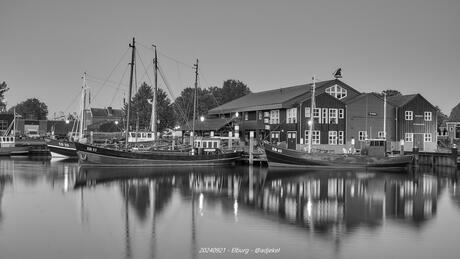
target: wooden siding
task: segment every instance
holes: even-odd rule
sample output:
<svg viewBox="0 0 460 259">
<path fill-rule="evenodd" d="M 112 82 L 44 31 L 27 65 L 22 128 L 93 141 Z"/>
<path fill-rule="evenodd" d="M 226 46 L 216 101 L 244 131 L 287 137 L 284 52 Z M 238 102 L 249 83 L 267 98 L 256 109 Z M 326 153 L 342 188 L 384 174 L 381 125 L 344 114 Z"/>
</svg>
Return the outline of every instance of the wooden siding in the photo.
<svg viewBox="0 0 460 259">
<path fill-rule="evenodd" d="M 423 143 L 425 146 L 424 151 L 432 151 L 436 148 L 437 144 L 437 111 L 433 105 L 420 95 L 418 94 L 410 101 L 401 107 L 399 107 L 397 112 L 398 120 L 398 139 L 404 139 L 406 133 L 413 133 L 416 135 L 426 133 L 432 133 L 432 141 Z M 413 120 L 405 120 L 405 111 L 413 111 Z M 425 121 L 424 116 L 424 112 L 432 112 L 432 121 Z M 414 143 L 406 143 L 407 149 L 411 149 L 411 144 L 413 148 Z M 419 147 L 421 150 L 423 149 Z M 415 142 L 415 135 L 414 140 Z"/>
<path fill-rule="evenodd" d="M 338 124 L 332 123 L 320 123 L 316 118 L 314 124 L 314 130 L 320 130 L 320 144 L 329 144 L 329 131 L 344 131 L 346 137 L 346 119 L 345 104 L 339 100 L 332 96 L 326 93 L 322 93 L 316 97 L 315 102 L 317 108 L 325 108 L 340 109 L 344 109 L 344 119 L 338 119 Z M 309 130 L 308 121 L 310 118 L 305 118 L 305 107 L 311 107 L 311 100 L 307 100 L 302 103 L 300 113 L 298 110 L 298 115 L 300 115 L 300 119 L 302 120 L 300 132 L 298 135 L 298 144 L 300 141 L 300 137 L 305 139 L 305 131 Z M 338 111 L 337 114 L 338 117 Z"/>
<path fill-rule="evenodd" d="M 367 131 L 368 135 L 368 138 L 378 138 L 378 131 L 383 131 L 384 113 L 384 100 L 373 94 L 367 94 L 367 95 L 353 102 L 347 104 L 347 131 L 346 138 L 348 143 L 353 137 L 357 142 L 359 139 L 359 131 Z M 386 122 L 387 140 L 397 141 L 400 139 L 396 139 L 395 107 L 391 104 L 387 102 Z"/>
</svg>

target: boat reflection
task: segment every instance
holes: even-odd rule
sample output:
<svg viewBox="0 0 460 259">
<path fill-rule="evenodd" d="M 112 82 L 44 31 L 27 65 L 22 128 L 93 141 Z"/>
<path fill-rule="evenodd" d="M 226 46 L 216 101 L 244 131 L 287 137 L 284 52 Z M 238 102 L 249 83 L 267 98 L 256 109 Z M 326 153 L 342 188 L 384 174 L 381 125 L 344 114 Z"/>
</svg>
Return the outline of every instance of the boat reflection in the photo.
<svg viewBox="0 0 460 259">
<path fill-rule="evenodd" d="M 75 188 L 84 188 L 110 182 L 118 182 L 123 186 L 124 196 L 135 209 L 140 220 L 145 219 L 150 202 L 150 192 L 155 191 L 155 211 L 161 211 L 171 199 L 173 188 L 178 189 L 183 197 L 196 199 L 199 208 L 197 212 L 201 214 L 205 212 L 204 204 L 223 202 L 235 217 L 242 210 L 255 210 L 307 228 L 325 232 L 334 225 L 339 224 L 352 229 L 359 224 L 378 225 L 389 218 L 398 218 L 409 219 L 416 224 L 431 218 L 436 212 L 437 200 L 439 189 L 437 177 L 431 175 L 411 176 L 407 175 L 357 171 L 341 172 L 327 171 L 285 175 L 262 168 L 243 167 L 231 168 L 221 168 L 196 168 L 192 169 L 170 168 L 157 168 L 153 169 L 143 168 L 130 169 L 122 168 L 80 168 L 75 184 Z M 228 207 L 228 198 L 232 205 Z"/>
</svg>

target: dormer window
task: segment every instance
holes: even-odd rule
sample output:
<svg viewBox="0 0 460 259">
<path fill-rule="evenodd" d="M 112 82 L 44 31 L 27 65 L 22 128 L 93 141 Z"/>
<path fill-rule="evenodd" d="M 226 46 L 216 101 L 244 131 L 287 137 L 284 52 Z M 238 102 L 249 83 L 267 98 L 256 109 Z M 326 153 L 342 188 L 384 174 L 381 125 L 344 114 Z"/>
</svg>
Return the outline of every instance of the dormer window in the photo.
<svg viewBox="0 0 460 259">
<path fill-rule="evenodd" d="M 347 90 L 344 88 L 338 85 L 334 85 L 326 89 L 325 92 L 336 98 L 340 100 L 341 99 L 345 98 L 347 95 Z"/>
</svg>

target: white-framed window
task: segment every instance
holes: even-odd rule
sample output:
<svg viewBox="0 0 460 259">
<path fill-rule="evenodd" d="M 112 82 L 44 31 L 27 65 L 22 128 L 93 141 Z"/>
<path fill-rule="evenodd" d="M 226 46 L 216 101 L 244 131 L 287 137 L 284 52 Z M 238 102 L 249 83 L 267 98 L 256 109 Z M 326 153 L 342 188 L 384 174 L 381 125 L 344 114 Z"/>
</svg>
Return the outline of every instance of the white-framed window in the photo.
<svg viewBox="0 0 460 259">
<path fill-rule="evenodd" d="M 432 142 L 432 134 L 430 133 L 424 133 L 424 142 Z"/>
<path fill-rule="evenodd" d="M 338 139 L 338 143 L 339 145 L 343 145 L 344 143 L 344 131 L 339 131 L 338 134 L 339 132 Z"/>
<path fill-rule="evenodd" d="M 432 112 L 424 112 L 424 120 L 427 121 L 432 121 Z"/>
<path fill-rule="evenodd" d="M 270 112 L 266 111 L 264 113 L 264 117 L 268 117 L 266 118 L 270 117 Z"/>
<path fill-rule="evenodd" d="M 337 145 L 337 131 L 329 131 L 329 145 Z"/>
<path fill-rule="evenodd" d="M 314 108 L 313 111 L 313 119 L 316 119 L 317 117 L 319 123 L 321 119 L 321 108 Z"/>
<path fill-rule="evenodd" d="M 326 89 L 325 92 L 338 99 L 342 99 L 346 97 L 347 95 L 347 90 L 344 88 L 338 85 L 334 85 Z"/>
<path fill-rule="evenodd" d="M 286 110 L 287 116 L 287 123 L 297 123 L 297 108 L 290 108 L 292 109 L 288 109 Z"/>
<path fill-rule="evenodd" d="M 322 109 L 321 118 L 321 123 L 324 124 L 328 123 L 328 108 L 322 108 L 321 111 Z"/>
<path fill-rule="evenodd" d="M 378 138 L 383 139 L 385 138 L 385 132 L 383 131 L 378 131 Z"/>
<path fill-rule="evenodd" d="M 271 110 L 270 113 L 270 124 L 279 124 L 280 122 L 280 117 L 279 115 L 280 111 L 278 110 Z"/>
<path fill-rule="evenodd" d="M 413 111 L 405 111 L 405 120 L 413 120 Z"/>
<path fill-rule="evenodd" d="M 359 141 L 363 141 L 367 139 L 367 131 L 359 131 L 358 134 L 358 139 Z"/>
<path fill-rule="evenodd" d="M 334 109 L 330 108 L 329 111 L 329 123 L 334 124 L 338 124 L 338 109 Z"/>
<path fill-rule="evenodd" d="M 405 133 L 405 142 L 413 142 L 413 133 Z"/>
<path fill-rule="evenodd" d="M 344 109 L 339 109 L 338 111 L 338 115 L 339 119 L 343 119 L 344 117 Z"/>
<path fill-rule="evenodd" d="M 311 116 L 311 108 L 309 107 L 305 107 L 305 118 L 310 118 Z"/>
<path fill-rule="evenodd" d="M 320 131 L 316 130 L 312 131 L 312 144 L 316 144 L 316 145 L 320 144 Z M 305 133 L 305 144 L 309 144 L 309 130 L 306 130 Z"/>
<path fill-rule="evenodd" d="M 270 135 L 271 137 L 271 139 L 278 139 L 279 141 L 280 133 L 279 131 L 278 131 L 272 131 Z"/>
</svg>

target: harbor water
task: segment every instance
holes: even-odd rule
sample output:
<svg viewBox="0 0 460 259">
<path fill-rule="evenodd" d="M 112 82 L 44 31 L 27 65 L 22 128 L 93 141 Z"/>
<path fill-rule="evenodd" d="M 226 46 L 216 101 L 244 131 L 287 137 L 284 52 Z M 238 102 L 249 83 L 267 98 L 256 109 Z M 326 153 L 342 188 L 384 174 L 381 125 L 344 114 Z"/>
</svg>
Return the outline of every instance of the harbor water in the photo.
<svg viewBox="0 0 460 259">
<path fill-rule="evenodd" d="M 289 171 L 247 166 L 200 168 L 108 168 L 80 167 L 76 161 L 21 158 L 1 158 L 0 163 L 0 258 L 14 259 L 91 258 L 269 258 L 460 258 L 458 238 L 460 231 L 460 193 L 457 176 L 458 172 L 437 173 L 433 172 L 404 173 L 344 170 L 330 171 Z"/>
</svg>

